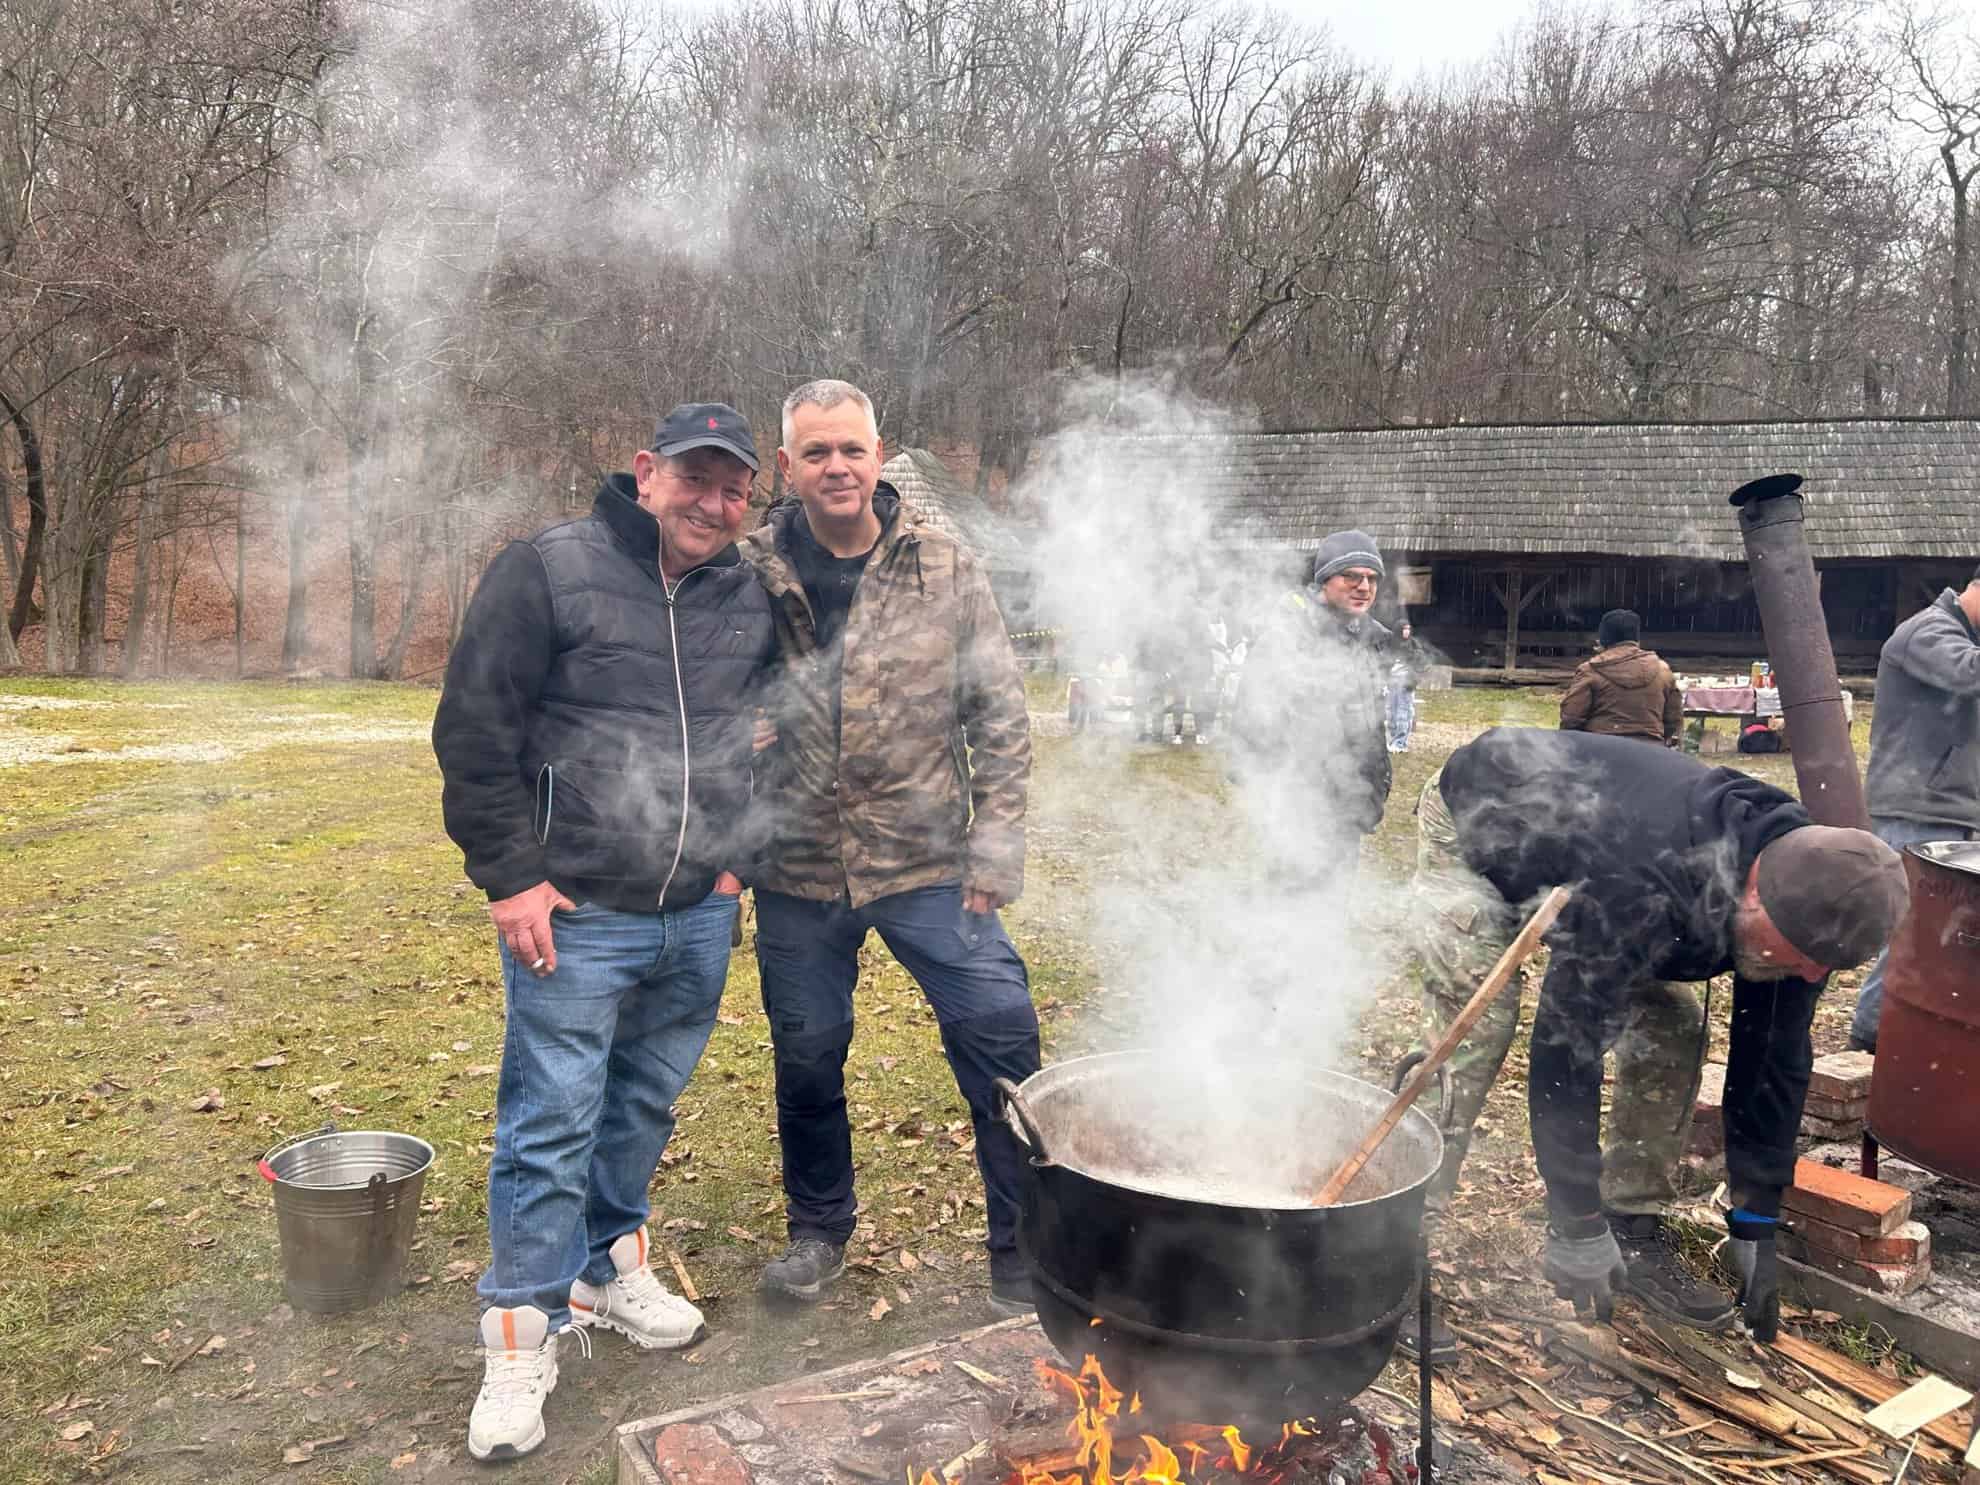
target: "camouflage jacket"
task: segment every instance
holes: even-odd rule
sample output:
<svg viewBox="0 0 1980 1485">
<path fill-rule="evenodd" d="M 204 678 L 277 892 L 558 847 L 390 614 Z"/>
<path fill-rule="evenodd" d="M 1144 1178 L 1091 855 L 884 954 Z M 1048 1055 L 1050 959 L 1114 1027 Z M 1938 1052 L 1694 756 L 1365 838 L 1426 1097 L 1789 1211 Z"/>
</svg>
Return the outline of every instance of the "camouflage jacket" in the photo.
<svg viewBox="0 0 1980 1485">
<path fill-rule="evenodd" d="M 805 518 L 796 500 L 777 503 L 740 548 L 771 596 L 784 671 L 775 706 L 778 741 L 761 759 L 759 790 L 768 845 L 751 882 L 768 890 L 821 901 L 847 896 L 855 908 L 881 897 L 955 880 L 1014 900 L 1022 886 L 1030 737 L 1021 673 L 986 576 L 953 539 L 926 524 L 883 483 L 875 502 L 884 524 L 856 592 L 843 634 L 839 730 L 834 737 L 831 667 L 817 645 L 813 613 L 790 551 L 793 523 Z"/>
</svg>

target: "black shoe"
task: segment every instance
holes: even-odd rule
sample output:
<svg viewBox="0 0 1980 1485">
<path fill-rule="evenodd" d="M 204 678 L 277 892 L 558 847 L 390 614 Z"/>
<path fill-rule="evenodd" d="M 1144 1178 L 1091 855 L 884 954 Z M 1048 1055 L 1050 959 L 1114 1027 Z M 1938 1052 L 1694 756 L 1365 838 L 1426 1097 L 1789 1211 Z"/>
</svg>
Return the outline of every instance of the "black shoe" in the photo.
<svg viewBox="0 0 1980 1485">
<path fill-rule="evenodd" d="M 1457 1343 L 1454 1335 L 1444 1322 L 1440 1313 L 1433 1311 L 1432 1320 L 1430 1361 L 1437 1366 L 1453 1364 L 1457 1358 Z M 1404 1317 L 1397 1337 L 1397 1348 L 1412 1359 L 1419 1358 L 1419 1314 L 1414 1309 Z"/>
<path fill-rule="evenodd" d="M 1695 1277 L 1684 1264 L 1662 1219 L 1655 1216 L 1627 1216 L 1611 1214 L 1609 1220 L 1627 1266 L 1625 1289 L 1655 1313 L 1682 1325 L 1707 1331 L 1720 1331 L 1730 1324 L 1736 1311 L 1724 1289 Z"/>
<path fill-rule="evenodd" d="M 1846 1050 L 1854 1052 L 1867 1052 L 1875 1055 L 1876 1047 L 1874 1042 L 1867 1042 L 1851 1034 L 1846 1041 Z"/>
<path fill-rule="evenodd" d="M 845 1271 L 844 1246 L 818 1237 L 804 1237 L 793 1240 L 783 1255 L 766 1266 L 761 1276 L 760 1287 L 764 1292 L 805 1303 L 816 1302 Z"/>
<path fill-rule="evenodd" d="M 992 1274 L 989 1303 L 993 1311 L 1003 1316 L 1014 1317 L 1033 1313 L 1036 1307 L 1035 1296 L 1032 1280 L 1026 1272 L 999 1276 Z"/>
</svg>

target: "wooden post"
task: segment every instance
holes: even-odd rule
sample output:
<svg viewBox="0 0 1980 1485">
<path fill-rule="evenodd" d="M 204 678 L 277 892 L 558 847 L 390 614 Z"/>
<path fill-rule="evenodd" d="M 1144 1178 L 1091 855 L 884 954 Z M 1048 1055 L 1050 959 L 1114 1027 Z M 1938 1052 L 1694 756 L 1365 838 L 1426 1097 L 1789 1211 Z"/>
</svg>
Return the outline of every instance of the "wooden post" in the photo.
<svg viewBox="0 0 1980 1485">
<path fill-rule="evenodd" d="M 1525 606 L 1522 597 L 1523 572 L 1517 567 L 1508 570 L 1506 586 L 1502 598 L 1506 611 L 1506 632 L 1504 662 L 1505 675 L 1510 679 L 1516 670 L 1520 614 Z"/>
</svg>

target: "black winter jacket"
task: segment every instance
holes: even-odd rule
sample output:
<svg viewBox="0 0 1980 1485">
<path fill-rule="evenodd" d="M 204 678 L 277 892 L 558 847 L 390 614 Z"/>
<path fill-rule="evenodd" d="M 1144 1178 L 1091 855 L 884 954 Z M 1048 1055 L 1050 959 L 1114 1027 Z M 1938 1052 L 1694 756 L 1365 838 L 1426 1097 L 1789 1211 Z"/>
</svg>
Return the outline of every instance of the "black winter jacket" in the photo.
<svg viewBox="0 0 1980 1485">
<path fill-rule="evenodd" d="M 591 514 L 504 547 L 483 574 L 449 664 L 432 736 L 442 773 L 446 831 L 465 853 L 467 874 L 493 901 L 549 880 L 568 896 L 625 912 L 680 908 L 705 898 L 722 868 L 746 876 L 755 845 L 750 813 L 752 718 L 776 651 L 769 598 L 733 546 L 681 577 L 669 594 L 661 572 L 659 523 L 637 504 L 632 477 L 620 473 L 600 488 Z"/>
<path fill-rule="evenodd" d="M 1734 970 L 1732 923 L 1752 863 L 1769 842 L 1812 821 L 1797 801 L 1775 786 L 1626 736 L 1494 728 L 1450 756 L 1440 782 L 1465 861 L 1515 905 L 1554 885 L 1572 885 L 1576 894 L 1548 936 L 1551 958 L 1532 1032 L 1529 1097 L 1536 1157 L 1556 1215 L 1581 1216 L 1599 1210 L 1600 1144 L 1598 1133 L 1603 1054 L 1619 1034 L 1631 989 L 1649 979 L 1695 982 Z M 1796 1135 L 1813 1059 L 1807 1030 L 1823 984 L 1793 980 L 1759 983 L 1736 977 L 1725 1102 L 1728 1169 L 1737 1205 L 1771 1216 L 1792 1176 Z"/>
</svg>

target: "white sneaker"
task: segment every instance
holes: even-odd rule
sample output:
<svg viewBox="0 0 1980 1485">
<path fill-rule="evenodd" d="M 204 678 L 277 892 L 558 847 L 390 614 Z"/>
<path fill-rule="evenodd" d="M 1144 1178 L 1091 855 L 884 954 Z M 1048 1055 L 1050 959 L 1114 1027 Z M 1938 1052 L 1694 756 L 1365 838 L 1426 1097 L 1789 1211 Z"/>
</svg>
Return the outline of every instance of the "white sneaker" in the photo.
<svg viewBox="0 0 1980 1485">
<path fill-rule="evenodd" d="M 692 1303 L 666 1289 L 649 1267 L 647 1231 L 643 1226 L 618 1238 L 607 1251 L 618 1276 L 600 1288 L 580 1279 L 574 1282 L 568 1299 L 574 1324 L 607 1328 L 623 1334 L 643 1349 L 677 1349 L 689 1346 L 706 1335 L 704 1316 Z"/>
<path fill-rule="evenodd" d="M 484 1355 L 484 1379 L 469 1420 L 468 1449 L 477 1460 L 517 1458 L 536 1449 L 544 1441 L 543 1404 L 558 1382 L 557 1336 L 548 1333 L 548 1317 L 538 1308 L 527 1306 L 510 1309 L 492 1308 L 484 1312 L 479 1326 Z"/>
</svg>

